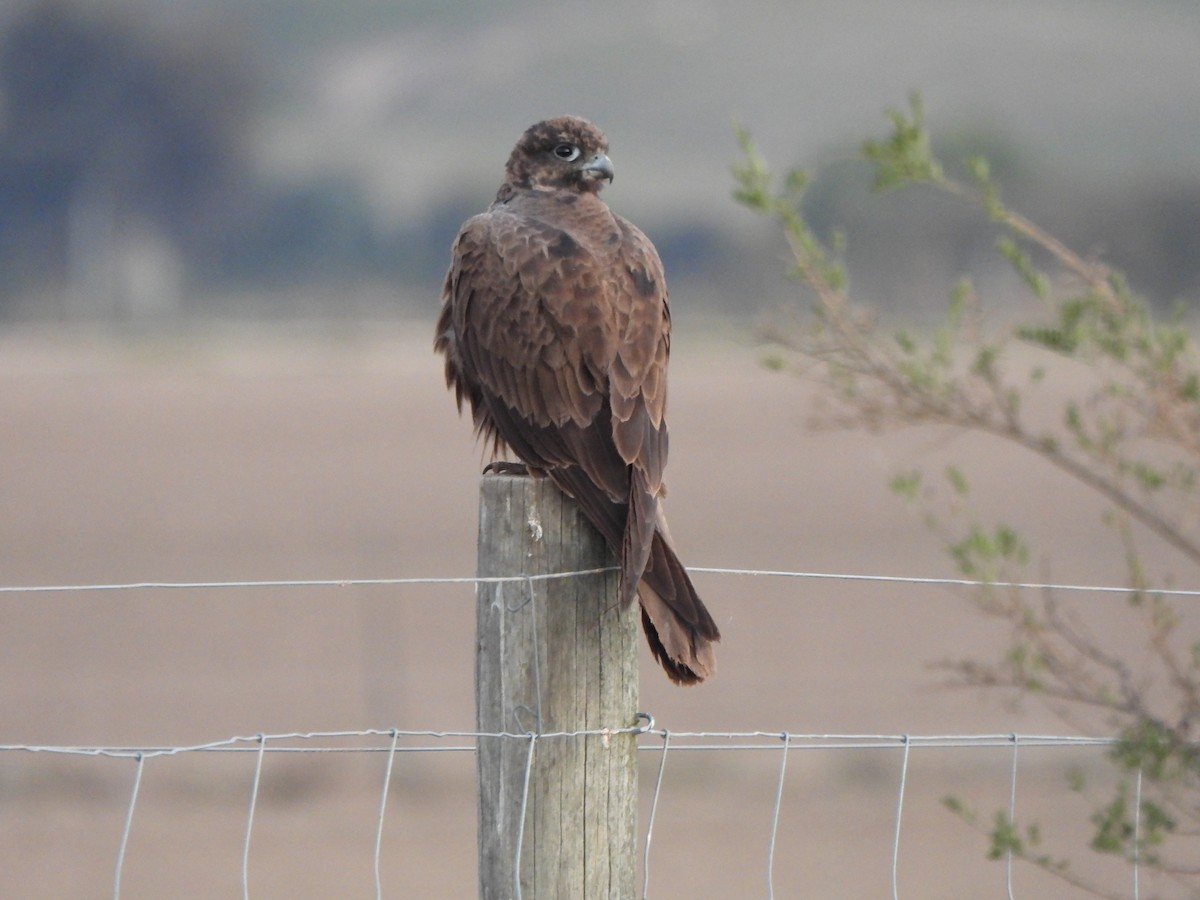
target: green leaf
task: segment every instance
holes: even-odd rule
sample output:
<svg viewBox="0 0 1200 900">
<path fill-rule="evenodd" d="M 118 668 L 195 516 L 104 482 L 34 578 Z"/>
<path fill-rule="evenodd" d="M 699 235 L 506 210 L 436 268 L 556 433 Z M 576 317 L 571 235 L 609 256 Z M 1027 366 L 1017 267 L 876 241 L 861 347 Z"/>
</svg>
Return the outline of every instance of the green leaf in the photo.
<svg viewBox="0 0 1200 900">
<path fill-rule="evenodd" d="M 955 492 L 960 496 L 967 496 L 970 492 L 968 480 L 962 471 L 956 466 L 952 465 L 948 465 L 945 470 L 945 475 Z"/>
<path fill-rule="evenodd" d="M 1045 275 L 1035 268 L 1030 257 L 1018 244 L 1014 238 L 1006 235 L 1000 238 L 997 245 L 1000 251 L 1037 297 L 1044 299 L 1048 298 L 1050 292 L 1049 281 Z"/>
<path fill-rule="evenodd" d="M 923 476 L 920 470 L 910 470 L 912 471 L 895 475 L 890 482 L 890 490 L 909 501 L 916 501 L 919 497 Z"/>
<path fill-rule="evenodd" d="M 990 834 L 991 844 L 988 853 L 988 858 L 994 860 L 1006 858 L 1010 852 L 1014 855 L 1021 855 L 1024 851 L 1024 846 L 1015 823 L 1008 816 L 1006 812 L 996 812 L 994 826 Z"/>
<path fill-rule="evenodd" d="M 1161 470 L 1143 461 L 1136 461 L 1132 464 L 1133 474 L 1144 489 L 1151 491 L 1156 491 L 1162 488 L 1167 482 L 1167 477 Z"/>
<path fill-rule="evenodd" d="M 984 345 L 979 348 L 971 368 L 972 373 L 982 378 L 990 380 L 996 377 L 995 363 L 999 356 L 1000 350 L 994 345 Z"/>
<path fill-rule="evenodd" d="M 981 156 L 972 156 L 967 161 L 967 167 L 981 192 L 981 200 L 984 210 L 993 221 L 1003 221 L 1008 213 L 1000 198 L 999 188 L 991 178 L 990 164 L 987 159 Z"/>
<path fill-rule="evenodd" d="M 973 823 L 976 819 L 976 815 L 961 798 L 955 795 L 945 795 L 941 801 L 943 806 L 951 812 L 959 816 L 969 823 Z"/>
<path fill-rule="evenodd" d="M 784 186 L 786 191 L 794 195 L 798 195 L 804 192 L 808 186 L 810 179 L 806 170 L 798 167 L 789 170 L 785 177 Z"/>
<path fill-rule="evenodd" d="M 734 191 L 734 197 L 737 202 L 751 209 L 762 212 L 771 212 L 774 206 L 771 188 L 771 174 L 766 162 L 758 151 L 749 131 L 735 122 L 735 134 L 743 155 L 743 162 L 732 165 L 731 169 L 737 186 Z"/>
<path fill-rule="evenodd" d="M 932 154 L 930 135 L 925 126 L 923 104 L 919 93 L 910 97 L 911 115 L 892 109 L 887 112 L 893 126 L 892 135 L 884 142 L 869 140 L 862 145 L 863 156 L 875 164 L 876 170 L 872 189 L 878 193 L 910 183 L 930 183 L 944 181 L 942 167 Z"/>
<path fill-rule="evenodd" d="M 1097 852 L 1109 854 L 1120 853 L 1133 836 L 1134 827 L 1128 816 L 1127 785 L 1122 783 L 1112 801 L 1092 814 L 1090 820 L 1097 828 L 1090 845 Z"/>
</svg>

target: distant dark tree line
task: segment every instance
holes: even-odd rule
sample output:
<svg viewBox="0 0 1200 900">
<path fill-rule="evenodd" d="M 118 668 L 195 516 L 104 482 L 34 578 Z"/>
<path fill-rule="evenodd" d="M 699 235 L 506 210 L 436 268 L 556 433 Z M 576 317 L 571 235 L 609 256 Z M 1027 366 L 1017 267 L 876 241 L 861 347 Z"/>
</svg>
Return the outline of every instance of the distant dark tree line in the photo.
<svg viewBox="0 0 1200 900">
<path fill-rule="evenodd" d="M 380 232 L 361 188 L 349 177 L 286 185 L 255 166 L 251 127 L 261 110 L 262 65 L 232 32 L 218 29 L 151 27 L 123 13 L 96 10 L 75 0 L 32 0 L 0 23 L 0 317 L 19 299 L 34 295 L 42 307 L 29 313 L 106 316 L 121 312 L 126 293 L 175 294 L 175 304 L 204 296 L 206 288 L 276 285 L 351 275 L 393 277 L 415 254 L 427 268 L 433 265 L 418 231 Z M 436 255 L 443 268 L 449 234 Z"/>
<path fill-rule="evenodd" d="M 413 298 L 436 292 L 457 224 L 488 201 L 492 186 L 450 189 L 440 204 L 401 218 L 377 215 L 367 186 L 348 171 L 288 183 L 263 168 L 252 141 L 276 72 L 236 26 L 163 15 L 150 22 L 85 0 L 21 0 L 0 15 L 0 319 L 16 315 L 109 317 L 153 311 L 185 312 L 255 287 L 285 306 L 293 286 L 329 290 L 331 311 L 337 311 L 347 283 L 387 281 L 416 286 Z M 895 197 L 884 214 L 869 199 L 869 173 L 859 162 L 823 167 L 806 200 L 806 213 L 820 235 L 841 224 L 857 234 L 848 254 L 861 296 L 919 308 L 942 277 L 988 255 L 995 228 L 972 222 L 938 199 Z M 1004 172 L 1013 196 L 1077 246 L 1104 253 L 1146 288 L 1150 299 L 1166 305 L 1200 294 L 1200 184 L 1176 181 L 1052 192 L 1021 170 Z M 648 224 L 680 301 L 730 312 L 755 312 L 770 304 L 771 287 L 762 280 L 776 256 L 728 226 L 681 215 Z M 1002 144 L 999 159 L 1020 160 L 1017 151 Z"/>
<path fill-rule="evenodd" d="M 463 219 L 486 203 L 492 189 L 451 191 L 441 204 L 391 225 L 382 225 L 363 186 L 349 173 L 336 172 L 299 183 L 274 177 L 255 159 L 254 130 L 273 71 L 229 30 L 147 24 L 120 12 L 97 10 L 79 0 L 30 0 L 0 21 L 0 316 L 133 317 L 147 313 L 216 312 L 220 296 L 253 294 L 282 307 L 257 311 L 287 315 L 290 286 L 329 294 L 329 311 L 337 312 L 346 284 L 383 280 L 421 286 L 412 296 L 436 296 L 452 239 Z M 717 229 L 687 222 L 655 232 L 673 273 L 718 273 L 735 253 Z"/>
<path fill-rule="evenodd" d="M 0 285 L 9 292 L 68 277 L 77 256 L 133 220 L 158 233 L 187 258 L 211 253 L 220 228 L 218 211 L 245 180 L 243 138 L 251 110 L 252 82 L 244 59 L 224 52 L 220 43 L 154 32 L 117 15 L 90 12 L 81 7 L 54 0 L 27 5 L 8 21 L 0 40 Z"/>
</svg>

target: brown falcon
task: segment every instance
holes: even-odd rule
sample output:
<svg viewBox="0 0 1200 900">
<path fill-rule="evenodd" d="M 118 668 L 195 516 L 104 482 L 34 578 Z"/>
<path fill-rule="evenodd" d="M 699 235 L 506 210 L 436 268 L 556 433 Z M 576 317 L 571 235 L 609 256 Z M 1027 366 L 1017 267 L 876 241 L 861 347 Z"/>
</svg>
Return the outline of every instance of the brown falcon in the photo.
<svg viewBox="0 0 1200 900">
<path fill-rule="evenodd" d="M 460 409 L 468 401 L 477 431 L 499 452 L 507 445 L 534 475 L 545 475 L 576 501 L 621 561 L 621 601 L 640 600 L 644 630 L 652 653 L 675 683 L 694 684 L 715 672 L 714 644 L 721 635 L 673 549 L 662 507 L 669 436 L 665 419 L 670 328 L 668 297 L 660 258 L 646 235 L 603 203 L 598 191 L 614 177 L 604 134 L 582 118 L 564 116 L 535 124 L 523 134 L 508 159 L 504 182 L 489 210 L 466 221 L 455 240 L 434 347 L 445 355 L 446 383 L 454 389 Z"/>
</svg>

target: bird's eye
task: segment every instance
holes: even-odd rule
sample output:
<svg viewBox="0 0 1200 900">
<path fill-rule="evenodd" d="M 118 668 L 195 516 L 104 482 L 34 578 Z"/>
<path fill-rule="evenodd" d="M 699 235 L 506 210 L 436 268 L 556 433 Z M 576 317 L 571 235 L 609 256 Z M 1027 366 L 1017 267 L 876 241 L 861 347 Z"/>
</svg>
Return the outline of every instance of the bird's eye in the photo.
<svg viewBox="0 0 1200 900">
<path fill-rule="evenodd" d="M 580 149 L 575 145 L 568 143 L 560 143 L 554 147 L 553 152 L 556 157 L 562 160 L 570 162 L 576 160 L 580 155 Z"/>
</svg>

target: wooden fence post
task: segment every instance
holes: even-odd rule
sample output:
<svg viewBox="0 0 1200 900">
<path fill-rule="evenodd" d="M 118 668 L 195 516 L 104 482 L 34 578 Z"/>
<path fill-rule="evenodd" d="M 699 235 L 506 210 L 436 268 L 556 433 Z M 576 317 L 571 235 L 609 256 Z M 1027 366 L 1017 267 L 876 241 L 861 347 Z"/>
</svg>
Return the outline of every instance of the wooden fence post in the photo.
<svg viewBox="0 0 1200 900">
<path fill-rule="evenodd" d="M 540 738 L 536 735 L 635 726 L 638 700 L 637 610 L 619 608 L 617 571 L 582 576 L 480 585 L 477 590 L 476 702 L 478 731 L 531 736 L 478 739 L 480 897 L 486 900 L 522 900 L 626 898 L 634 897 L 637 795 L 636 736 L 630 733 Z M 487 474 L 481 478 L 478 560 L 478 576 L 534 575 L 600 569 L 614 565 L 601 537 L 570 501 L 548 479 Z"/>
</svg>

